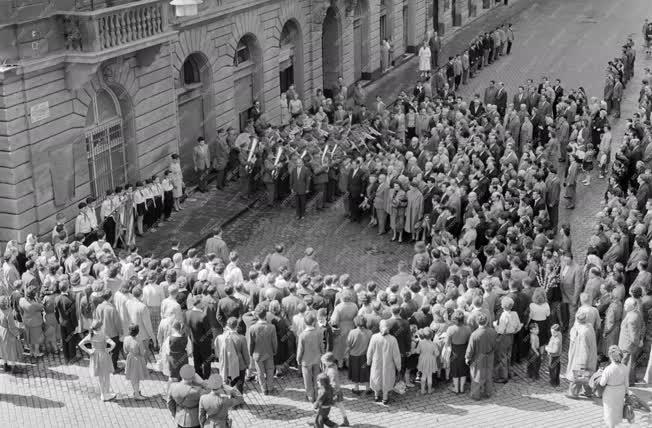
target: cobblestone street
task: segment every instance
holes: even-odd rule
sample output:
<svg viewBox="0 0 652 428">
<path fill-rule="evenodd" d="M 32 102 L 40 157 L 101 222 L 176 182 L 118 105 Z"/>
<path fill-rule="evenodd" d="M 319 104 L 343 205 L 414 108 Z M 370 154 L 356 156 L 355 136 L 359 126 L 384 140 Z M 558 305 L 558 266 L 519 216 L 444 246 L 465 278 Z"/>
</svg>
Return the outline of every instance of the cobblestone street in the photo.
<svg viewBox="0 0 652 428">
<path fill-rule="evenodd" d="M 589 96 L 601 96 L 605 64 L 613 57 L 620 54 L 620 47 L 627 36 L 632 34 L 637 47 L 641 46 L 640 27 L 646 14 L 652 14 L 649 0 L 523 0 L 508 7 L 497 8 L 495 16 L 483 16 L 455 34 L 445 52 L 457 52 L 476 33 L 508 19 L 514 24 L 516 39 L 512 54 L 483 70 L 460 91 L 464 97 L 483 92 L 489 80 L 504 81 L 511 100 L 517 86 L 529 78 L 538 81 L 542 75 L 561 79 L 564 88 L 584 87 Z M 534 382 L 527 379 L 524 366 L 516 367 L 517 378 L 504 385 L 496 384 L 496 391 L 490 400 L 475 402 L 467 395 L 455 395 L 440 384 L 433 395 L 419 396 L 413 388 L 384 407 L 367 396 L 354 396 L 345 382 L 345 406 L 352 425 L 358 427 L 522 427 L 599 427 L 603 425 L 601 401 L 587 399 L 571 400 L 564 395 L 568 384 L 564 379 L 560 388 L 552 388 L 547 381 L 547 363 L 544 364 L 542 380 Z M 308 246 L 314 248 L 322 273 L 350 273 L 353 282 L 375 280 L 384 286 L 396 270 L 397 262 L 411 259 L 412 245 L 392 243 L 387 235 L 380 236 L 364 222 L 355 224 L 345 218 L 340 202 L 317 214 L 310 202 L 305 220 L 296 221 L 292 207 L 267 208 L 258 203 L 247 209 L 245 202 L 229 203 L 237 196 L 222 198 L 230 206 L 216 215 L 223 216 L 244 212 L 227 225 L 224 237 L 232 249 L 237 249 L 244 263 L 243 272 L 247 273 L 252 259 L 265 257 L 277 243 L 285 243 L 287 256 L 294 262 Z M 45 358 L 16 375 L 0 374 L 0 427 L 169 427 L 173 426 L 164 398 L 166 381 L 158 371 L 152 371 L 150 379 L 142 384 L 141 392 L 150 398 L 141 402 L 127 398 L 131 387 L 122 375 L 112 376 L 112 386 L 119 396 L 114 402 L 101 403 L 96 382 L 88 374 L 88 360 L 72 365 L 64 365 L 62 356 Z M 245 391 L 246 404 L 232 413 L 235 427 L 304 427 L 314 416 L 311 404 L 304 400 L 303 386 L 299 373 L 292 372 L 274 382 L 280 392 L 273 396 L 262 396 L 254 383 L 248 382 Z M 576 207 L 573 211 L 561 210 L 561 222 L 570 222 L 576 258 L 583 259 L 595 214 L 600 205 L 607 181 L 594 178 L 591 185 L 578 190 Z M 167 242 L 171 245 L 181 240 L 189 246 L 207 233 L 209 220 L 200 220 L 189 214 L 205 205 L 215 212 L 221 209 L 213 192 L 186 202 L 186 214 L 164 227 L 165 238 L 158 244 L 151 236 L 146 248 L 162 253 Z M 414 80 L 414 70 L 410 62 L 371 87 L 371 92 Z M 636 76 L 624 91 L 623 118 L 629 117 L 634 109 L 641 79 Z M 636 424 L 620 426 L 652 427 L 650 416 L 637 413 Z M 643 67 L 652 65 L 639 50 L 636 71 L 639 76 Z M 624 118 L 614 123 L 614 142 L 622 138 Z M 652 388 L 633 388 L 646 402 L 652 400 Z M 334 408 L 330 416 L 336 423 L 343 419 Z M 182 222 L 184 228 L 172 236 L 169 231 Z"/>
</svg>

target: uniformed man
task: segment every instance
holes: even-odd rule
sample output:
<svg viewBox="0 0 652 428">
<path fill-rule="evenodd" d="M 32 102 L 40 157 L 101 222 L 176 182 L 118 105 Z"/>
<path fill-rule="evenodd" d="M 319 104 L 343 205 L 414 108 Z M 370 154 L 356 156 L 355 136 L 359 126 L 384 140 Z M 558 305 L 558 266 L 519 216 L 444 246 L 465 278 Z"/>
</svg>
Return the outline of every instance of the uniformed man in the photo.
<svg viewBox="0 0 652 428">
<path fill-rule="evenodd" d="M 199 422 L 201 427 L 220 428 L 230 428 L 232 424 L 228 416 L 229 409 L 244 403 L 244 399 L 241 393 L 235 388 L 224 385 L 223 379 L 220 374 L 212 374 L 208 380 L 206 386 L 212 391 L 201 396 L 199 402 Z"/>
<path fill-rule="evenodd" d="M 173 383 L 170 387 L 168 396 L 167 405 L 173 417 L 175 422 L 179 428 L 200 428 L 199 413 L 199 402 L 202 395 L 208 391 L 203 387 L 201 379 L 197 376 L 193 367 L 186 363 L 180 370 L 181 381 Z"/>
</svg>

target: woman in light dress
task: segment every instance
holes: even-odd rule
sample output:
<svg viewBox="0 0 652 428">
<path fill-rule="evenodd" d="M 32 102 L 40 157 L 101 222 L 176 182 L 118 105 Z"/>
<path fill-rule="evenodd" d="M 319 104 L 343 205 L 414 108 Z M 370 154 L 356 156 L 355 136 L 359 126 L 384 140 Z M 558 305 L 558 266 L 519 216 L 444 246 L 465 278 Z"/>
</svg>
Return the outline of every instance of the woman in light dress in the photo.
<svg viewBox="0 0 652 428">
<path fill-rule="evenodd" d="M 628 386 L 628 370 L 626 366 L 622 364 L 623 353 L 618 346 L 612 345 L 607 352 L 611 363 L 604 369 L 599 382 L 604 388 L 602 396 L 603 410 L 603 416 L 606 426 L 610 428 L 614 428 L 622 422 L 623 418 L 623 405 Z"/>
<path fill-rule="evenodd" d="M 133 324 L 129 326 L 129 335 L 123 340 L 123 351 L 127 354 L 125 367 L 125 377 L 131 382 L 133 390 L 133 398 L 137 400 L 143 400 L 147 398 L 140 394 L 140 381 L 147 377 L 147 366 L 145 358 L 146 350 L 142 342 L 136 339 L 139 333 L 139 326 Z"/>
<path fill-rule="evenodd" d="M 170 172 L 170 176 L 173 187 L 174 208 L 177 212 L 183 208 L 180 205 L 180 199 L 183 193 L 183 176 L 180 164 L 179 155 L 177 154 L 172 154 L 171 157 L 172 160 L 168 169 Z"/>
<path fill-rule="evenodd" d="M 373 335 L 371 338 L 367 352 L 367 365 L 370 366 L 370 386 L 375 394 L 375 401 L 378 402 L 382 401 L 384 405 L 388 405 L 389 393 L 394 387 L 396 378 L 396 372 L 401 370 L 401 355 L 396 338 L 389 333 L 389 328 L 386 320 L 381 320 L 379 324 L 379 332 Z"/>
<path fill-rule="evenodd" d="M 289 105 L 287 95 L 284 91 L 280 96 L 280 125 L 285 126 L 289 124 L 290 116 Z"/>
<path fill-rule="evenodd" d="M 418 53 L 419 59 L 419 72 L 421 77 L 424 78 L 430 77 L 429 76 L 431 68 L 431 52 L 427 42 L 424 41 Z"/>
<path fill-rule="evenodd" d="M 22 315 L 23 324 L 25 329 L 25 339 L 30 348 L 31 357 L 41 357 L 44 355 L 40 351 L 40 346 L 44 343 L 43 324 L 43 318 L 42 313 L 44 308 L 42 304 L 36 301 L 36 297 L 37 291 L 35 287 L 31 286 L 26 289 L 25 297 L 20 298 L 19 305 Z"/>
<path fill-rule="evenodd" d="M 0 358 L 4 364 L 4 372 L 15 371 L 15 366 L 11 366 L 16 362 L 19 361 L 23 351 L 20 339 L 20 331 L 16 324 L 10 304 L 10 300 L 8 296 L 0 296 Z"/>
<path fill-rule="evenodd" d="M 117 394 L 111 393 L 110 376 L 113 372 L 113 366 L 110 354 L 117 344 L 103 334 L 101 330 L 102 322 L 98 320 L 94 320 L 91 326 L 91 329 L 88 335 L 82 339 L 78 345 L 82 351 L 86 352 L 90 356 L 89 371 L 91 376 L 98 378 L 102 401 L 109 401 L 115 398 Z M 90 344 L 90 348 L 86 345 Z"/>
</svg>

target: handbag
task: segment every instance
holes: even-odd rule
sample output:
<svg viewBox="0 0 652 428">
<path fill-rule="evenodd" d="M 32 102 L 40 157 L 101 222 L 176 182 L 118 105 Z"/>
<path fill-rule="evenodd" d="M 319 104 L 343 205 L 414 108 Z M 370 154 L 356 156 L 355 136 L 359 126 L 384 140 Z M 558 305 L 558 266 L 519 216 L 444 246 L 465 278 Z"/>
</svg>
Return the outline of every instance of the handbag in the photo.
<svg viewBox="0 0 652 428">
<path fill-rule="evenodd" d="M 623 419 L 626 419 L 629 423 L 633 423 L 635 419 L 635 414 L 633 408 L 634 407 L 630 404 L 625 403 L 623 407 Z"/>
</svg>

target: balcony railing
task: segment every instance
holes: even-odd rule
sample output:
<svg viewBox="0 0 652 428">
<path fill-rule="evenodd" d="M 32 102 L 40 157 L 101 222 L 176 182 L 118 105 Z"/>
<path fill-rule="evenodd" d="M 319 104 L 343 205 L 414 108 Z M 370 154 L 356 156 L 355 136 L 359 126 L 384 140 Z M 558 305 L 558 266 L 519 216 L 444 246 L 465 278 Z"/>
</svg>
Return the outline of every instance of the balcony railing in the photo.
<svg viewBox="0 0 652 428">
<path fill-rule="evenodd" d="M 134 42 L 143 40 L 167 32 L 168 18 L 167 0 L 145 0 L 137 2 L 133 2 L 118 6 L 86 12 L 72 12 L 63 16 L 64 40 L 64 46 L 67 51 L 86 52 L 98 52 L 119 47 Z"/>
</svg>

